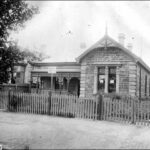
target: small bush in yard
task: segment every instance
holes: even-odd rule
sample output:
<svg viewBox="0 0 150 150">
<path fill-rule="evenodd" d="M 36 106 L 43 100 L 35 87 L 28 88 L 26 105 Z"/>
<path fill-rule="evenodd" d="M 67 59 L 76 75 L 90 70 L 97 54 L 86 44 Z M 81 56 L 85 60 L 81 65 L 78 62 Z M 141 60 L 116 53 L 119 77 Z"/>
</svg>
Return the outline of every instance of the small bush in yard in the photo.
<svg viewBox="0 0 150 150">
<path fill-rule="evenodd" d="M 8 103 L 9 107 L 9 111 L 16 111 L 17 110 L 17 106 L 20 104 L 22 99 L 17 97 L 18 96 L 12 95 L 14 96 L 11 96 Z"/>
<path fill-rule="evenodd" d="M 24 150 L 29 150 L 29 145 L 25 145 Z"/>
<path fill-rule="evenodd" d="M 64 117 L 75 118 L 75 116 L 71 113 L 68 114 L 64 113 L 60 113 L 58 114 L 57 115 L 57 116 Z"/>
<path fill-rule="evenodd" d="M 13 95 L 9 100 L 8 106 L 9 104 L 9 110 L 12 111 L 16 110 L 17 106 L 17 97 Z"/>
</svg>

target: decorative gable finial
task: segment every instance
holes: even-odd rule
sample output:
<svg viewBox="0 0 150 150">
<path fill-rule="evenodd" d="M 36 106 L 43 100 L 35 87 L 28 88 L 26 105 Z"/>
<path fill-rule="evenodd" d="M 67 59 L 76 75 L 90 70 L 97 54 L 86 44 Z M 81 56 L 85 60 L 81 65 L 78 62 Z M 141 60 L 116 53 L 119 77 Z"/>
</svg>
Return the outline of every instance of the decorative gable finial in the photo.
<svg viewBox="0 0 150 150">
<path fill-rule="evenodd" d="M 108 35 L 107 26 L 107 20 L 105 23 L 105 48 L 103 49 L 107 50 L 107 33 Z"/>
<path fill-rule="evenodd" d="M 107 26 L 107 22 L 106 20 L 105 27 L 105 36 L 107 36 L 108 32 Z"/>
</svg>

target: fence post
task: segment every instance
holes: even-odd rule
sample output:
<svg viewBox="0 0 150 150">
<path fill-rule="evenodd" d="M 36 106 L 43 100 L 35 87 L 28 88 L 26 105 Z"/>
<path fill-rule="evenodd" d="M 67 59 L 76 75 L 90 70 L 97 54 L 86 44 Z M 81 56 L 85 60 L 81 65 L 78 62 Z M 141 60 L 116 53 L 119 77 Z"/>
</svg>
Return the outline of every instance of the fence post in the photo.
<svg viewBox="0 0 150 150">
<path fill-rule="evenodd" d="M 102 115 L 102 111 L 103 107 L 102 106 L 103 96 L 100 94 L 98 94 L 97 97 L 97 111 L 96 109 L 97 113 L 97 118 L 98 120 L 102 120 L 103 116 Z"/>
<path fill-rule="evenodd" d="M 135 113 L 136 109 L 135 106 L 136 108 L 135 102 L 136 102 L 134 98 L 129 99 L 132 100 L 132 117 L 131 124 L 135 124 L 136 120 L 135 115 L 136 111 Z"/>
<path fill-rule="evenodd" d="M 51 101 L 52 93 L 53 92 L 49 91 L 48 102 L 48 115 L 50 115 L 51 109 Z"/>
<path fill-rule="evenodd" d="M 10 104 L 11 106 L 11 89 L 9 89 L 8 92 L 8 98 L 7 109 L 9 112 L 11 108 Z"/>
</svg>

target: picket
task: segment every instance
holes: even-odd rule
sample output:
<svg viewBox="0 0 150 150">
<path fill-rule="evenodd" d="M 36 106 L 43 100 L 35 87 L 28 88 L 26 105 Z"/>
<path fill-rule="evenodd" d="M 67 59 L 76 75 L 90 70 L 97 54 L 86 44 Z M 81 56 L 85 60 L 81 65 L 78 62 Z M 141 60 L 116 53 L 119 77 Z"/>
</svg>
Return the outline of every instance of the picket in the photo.
<svg viewBox="0 0 150 150">
<path fill-rule="evenodd" d="M 91 103 L 91 109 L 92 107 L 91 112 L 92 116 L 91 117 L 93 118 L 90 118 L 94 120 L 94 100 L 92 100 Z"/>
<path fill-rule="evenodd" d="M 89 100 L 89 119 L 91 119 L 91 100 Z"/>
<path fill-rule="evenodd" d="M 69 115 L 69 97 L 68 96 L 64 96 L 66 97 L 66 102 L 67 100 L 66 104 L 67 112 L 66 116 L 68 117 Z"/>
<path fill-rule="evenodd" d="M 111 100 L 109 98 L 108 103 L 108 120 L 111 120 Z"/>
<path fill-rule="evenodd" d="M 137 105 L 138 105 L 137 108 L 137 121 L 139 124 L 140 120 L 140 110 L 139 112 L 140 108 L 140 104 L 138 100 Z"/>
<path fill-rule="evenodd" d="M 46 111 L 47 110 L 45 106 L 46 104 L 46 98 L 43 94 L 42 96 L 43 101 L 42 110 L 43 114 L 46 114 L 45 110 Z"/>
<path fill-rule="evenodd" d="M 147 107 L 148 111 L 148 115 L 147 113 L 148 120 L 147 118 L 148 122 L 148 126 L 150 122 L 150 102 L 148 102 L 148 109 Z"/>
<path fill-rule="evenodd" d="M 46 109 L 47 111 L 46 106 L 46 98 L 43 94 L 42 98 L 43 96 L 43 105 L 42 110 L 43 114 L 46 114 Z"/>
<path fill-rule="evenodd" d="M 17 107 L 17 112 L 19 112 L 20 111 L 20 107 L 21 99 L 20 93 L 18 93 L 18 99 L 19 99 Z"/>
<path fill-rule="evenodd" d="M 72 100 L 69 96 L 70 102 L 70 112 L 72 115 L 73 117 L 73 97 Z"/>
<path fill-rule="evenodd" d="M 92 100 L 92 119 L 94 120 L 95 119 L 94 112 L 94 100 Z"/>
<path fill-rule="evenodd" d="M 54 103 L 53 100 L 54 102 L 53 96 L 52 94 L 51 99 L 51 108 L 50 109 L 51 113 L 49 114 L 55 115 Z"/>
</svg>

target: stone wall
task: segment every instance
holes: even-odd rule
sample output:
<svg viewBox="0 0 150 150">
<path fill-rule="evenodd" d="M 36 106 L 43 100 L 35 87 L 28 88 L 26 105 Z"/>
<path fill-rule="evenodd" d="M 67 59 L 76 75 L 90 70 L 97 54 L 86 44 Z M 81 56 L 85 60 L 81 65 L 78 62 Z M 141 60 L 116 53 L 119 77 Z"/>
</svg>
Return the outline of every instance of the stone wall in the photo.
<svg viewBox="0 0 150 150">
<path fill-rule="evenodd" d="M 137 89 L 137 73 L 136 75 L 137 69 L 137 64 L 134 62 L 130 62 L 128 63 L 129 69 L 129 94 L 132 96 L 136 96 L 137 92 L 136 93 Z"/>
<path fill-rule="evenodd" d="M 94 83 L 94 70 L 95 66 L 93 65 L 88 65 L 86 66 L 86 70 L 85 85 L 86 85 L 85 88 L 85 96 L 87 97 L 93 95 Z"/>
<path fill-rule="evenodd" d="M 119 69 L 119 93 L 126 94 L 129 92 L 129 68 L 128 64 L 123 64 Z"/>
</svg>

